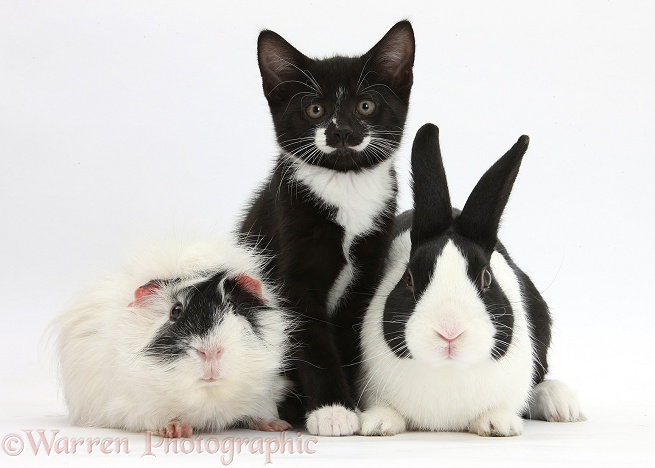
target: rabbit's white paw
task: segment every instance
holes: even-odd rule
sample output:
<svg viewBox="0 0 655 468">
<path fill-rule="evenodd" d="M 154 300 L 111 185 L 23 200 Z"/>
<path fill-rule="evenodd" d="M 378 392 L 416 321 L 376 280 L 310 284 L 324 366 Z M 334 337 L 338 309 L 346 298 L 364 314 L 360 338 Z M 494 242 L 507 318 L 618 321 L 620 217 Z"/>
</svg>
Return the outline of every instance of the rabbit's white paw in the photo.
<svg viewBox="0 0 655 468">
<path fill-rule="evenodd" d="M 361 415 L 361 427 L 360 434 L 368 436 L 389 436 L 397 434 L 406 430 L 406 423 L 402 416 L 397 412 L 391 408 L 384 406 L 375 406 L 368 410 L 364 411 Z"/>
<path fill-rule="evenodd" d="M 481 436 L 488 436 L 503 437 L 516 436 L 521 434 L 523 425 L 522 419 L 516 414 L 509 410 L 501 408 L 497 408 L 488 411 L 475 419 L 469 426 L 469 432 L 476 433 Z"/>
<path fill-rule="evenodd" d="M 569 422 L 582 421 L 586 420 L 585 416 L 582 414 L 578 400 L 574 392 L 566 385 L 560 381 L 556 380 L 545 380 L 534 388 L 529 408 L 529 415 L 531 419 L 539 419 L 551 422 Z"/>
</svg>

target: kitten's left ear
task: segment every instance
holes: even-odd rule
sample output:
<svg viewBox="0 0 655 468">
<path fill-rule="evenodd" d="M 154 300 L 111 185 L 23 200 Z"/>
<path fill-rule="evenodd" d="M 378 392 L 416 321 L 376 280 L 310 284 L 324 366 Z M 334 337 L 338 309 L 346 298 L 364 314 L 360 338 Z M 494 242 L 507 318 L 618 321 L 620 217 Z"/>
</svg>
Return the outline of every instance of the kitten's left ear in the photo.
<svg viewBox="0 0 655 468">
<path fill-rule="evenodd" d="M 268 97 L 271 92 L 275 91 L 278 86 L 286 81 L 294 80 L 304 70 L 309 59 L 291 45 L 283 38 L 275 32 L 269 30 L 265 30 L 260 33 L 258 40 L 258 61 L 263 83 L 264 93 Z"/>
<path fill-rule="evenodd" d="M 415 41 L 413 29 L 409 21 L 404 20 L 394 25 L 380 41 L 368 52 L 363 56 L 368 62 L 368 68 L 372 68 L 377 71 L 383 80 L 389 82 L 395 89 L 409 89 L 413 82 L 413 78 L 412 69 L 414 64 L 415 50 Z"/>
</svg>

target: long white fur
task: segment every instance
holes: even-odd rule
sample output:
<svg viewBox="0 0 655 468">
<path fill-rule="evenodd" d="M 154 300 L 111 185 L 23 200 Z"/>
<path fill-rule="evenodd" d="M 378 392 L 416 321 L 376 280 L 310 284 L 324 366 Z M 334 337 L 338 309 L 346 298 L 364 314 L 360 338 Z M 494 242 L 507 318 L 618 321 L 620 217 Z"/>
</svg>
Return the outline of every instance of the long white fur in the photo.
<svg viewBox="0 0 655 468">
<path fill-rule="evenodd" d="M 287 342 L 288 317 L 279 309 L 260 314 L 262 337 L 255 336 L 246 320 L 231 312 L 202 340 L 197 337 L 191 340 L 192 345 L 221 346 L 224 351 L 220 361 L 220 380 L 212 384 L 201 381 L 204 371 L 202 361 L 193 349 L 185 356 L 169 365 L 157 362 L 140 353 L 169 318 L 170 309 L 175 302 L 180 289 L 202 280 L 213 272 L 224 270 L 234 275 L 243 273 L 261 280 L 261 260 L 231 242 L 214 239 L 191 241 L 187 240 L 156 243 L 145 249 L 124 268 L 88 289 L 74 304 L 60 315 L 54 324 L 58 337 L 61 377 L 72 422 L 77 425 L 121 428 L 134 431 L 159 430 L 176 421 L 197 429 L 220 430 L 239 421 L 276 420 L 276 405 L 285 390 L 285 382 L 279 375 Z M 161 288 L 144 305 L 128 307 L 137 288 L 151 279 L 182 278 L 179 284 Z M 261 291 L 271 307 L 279 307 L 274 289 L 264 282 Z"/>
<path fill-rule="evenodd" d="M 501 255 L 495 251 L 490 261 L 495 280 L 502 288 L 511 303 L 514 320 L 512 341 L 505 355 L 495 362 L 490 356 L 495 331 L 484 305 L 466 274 L 466 259 L 450 240 L 437 260 L 431 282 L 421 298 L 407 323 L 406 340 L 414 359 L 399 359 L 389 348 L 382 334 L 383 313 L 387 296 L 404 274 L 410 254 L 411 244 L 408 232 L 394 240 L 388 259 L 387 271 L 365 317 L 362 336 L 363 360 L 362 396 L 366 410 L 362 416 L 362 433 L 366 435 L 390 435 L 406 429 L 444 431 L 470 431 L 485 435 L 515 435 L 521 432 L 521 421 L 518 415 L 525 409 L 529 399 L 533 361 L 528 323 L 517 277 Z M 455 341 L 457 347 L 453 359 L 447 360 L 435 330 L 440 328 L 462 328 L 463 335 Z"/>
</svg>

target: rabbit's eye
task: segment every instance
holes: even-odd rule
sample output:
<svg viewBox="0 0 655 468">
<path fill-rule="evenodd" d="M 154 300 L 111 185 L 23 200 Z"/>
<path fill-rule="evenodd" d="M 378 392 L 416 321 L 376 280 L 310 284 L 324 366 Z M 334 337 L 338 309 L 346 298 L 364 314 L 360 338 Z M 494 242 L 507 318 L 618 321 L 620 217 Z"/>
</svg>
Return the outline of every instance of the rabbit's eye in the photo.
<svg viewBox="0 0 655 468">
<path fill-rule="evenodd" d="M 485 267 L 481 274 L 480 279 L 480 285 L 482 290 L 487 290 L 491 287 L 492 281 L 492 275 L 489 269 Z"/>
<path fill-rule="evenodd" d="M 412 272 L 409 270 L 408 269 L 405 275 L 405 279 L 406 285 L 410 290 L 414 291 L 414 282 Z"/>
<path fill-rule="evenodd" d="M 184 311 L 183 307 L 181 303 L 176 303 L 171 310 L 170 315 L 170 320 L 173 321 L 177 321 L 182 316 Z"/>
</svg>

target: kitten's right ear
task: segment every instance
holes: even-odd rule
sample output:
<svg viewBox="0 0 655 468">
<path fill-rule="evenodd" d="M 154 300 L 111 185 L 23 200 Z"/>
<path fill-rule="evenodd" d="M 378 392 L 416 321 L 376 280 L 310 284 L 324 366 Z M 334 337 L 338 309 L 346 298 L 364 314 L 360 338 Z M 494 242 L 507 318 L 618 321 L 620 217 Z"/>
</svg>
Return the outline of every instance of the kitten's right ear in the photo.
<svg viewBox="0 0 655 468">
<path fill-rule="evenodd" d="M 266 96 L 272 93 L 280 84 L 290 80 L 297 79 L 298 74 L 302 75 L 302 71 L 306 66 L 309 59 L 291 45 L 277 33 L 269 30 L 265 30 L 260 33 L 258 40 L 258 61 L 263 83 L 264 92 Z"/>
<path fill-rule="evenodd" d="M 394 25 L 387 33 L 367 54 L 369 62 L 368 67 L 372 68 L 380 74 L 381 78 L 389 83 L 396 89 L 408 89 L 412 86 L 413 80 L 413 76 L 412 69 L 414 64 L 415 50 L 415 41 L 413 29 L 409 21 L 405 20 Z"/>
</svg>

